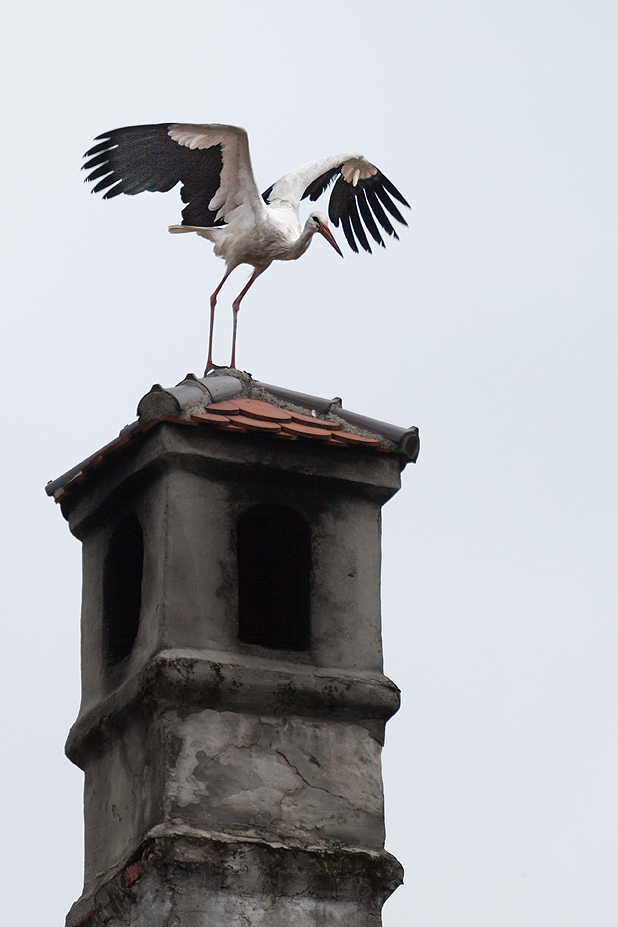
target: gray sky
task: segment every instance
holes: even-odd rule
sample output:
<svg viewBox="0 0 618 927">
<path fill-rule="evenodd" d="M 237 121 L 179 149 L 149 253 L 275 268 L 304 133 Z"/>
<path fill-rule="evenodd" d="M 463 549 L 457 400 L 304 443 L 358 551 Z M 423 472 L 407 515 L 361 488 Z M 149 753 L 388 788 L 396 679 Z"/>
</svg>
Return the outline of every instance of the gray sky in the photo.
<svg viewBox="0 0 618 927">
<path fill-rule="evenodd" d="M 403 690 L 403 708 L 389 724 L 384 754 L 388 847 L 406 867 L 406 883 L 385 906 L 385 927 L 614 927 L 617 920 L 617 632 L 614 583 L 616 426 L 614 420 L 616 321 L 616 5 L 612 2 L 439 0 L 419 3 L 289 2 L 47 3 L 24 1 L 6 13 L 4 38 L 3 259 L 5 443 L 3 562 L 5 600 L 2 743 L 4 917 L 10 925 L 59 924 L 82 889 L 81 773 L 63 757 L 63 742 L 78 710 L 80 547 L 42 487 L 115 436 L 154 381 L 173 386 L 189 371 L 202 373 L 206 355 L 207 299 L 224 270 L 205 241 L 166 233 L 179 218 L 178 193 L 100 200 L 81 184 L 80 157 L 96 134 L 118 126 L 159 121 L 229 122 L 249 131 L 254 169 L 261 189 L 301 163 L 343 151 L 361 151 L 392 179 L 414 206 L 400 240 L 374 256 L 347 254 L 344 262 L 320 239 L 300 261 L 273 266 L 250 291 L 239 317 L 238 364 L 264 381 L 324 396 L 342 395 L 346 408 L 421 430 L 422 457 L 404 473 L 404 489 L 384 509 L 383 612 L 386 671 Z M 248 276 L 239 268 L 220 296 L 215 359 L 228 357 L 232 300 Z"/>
</svg>

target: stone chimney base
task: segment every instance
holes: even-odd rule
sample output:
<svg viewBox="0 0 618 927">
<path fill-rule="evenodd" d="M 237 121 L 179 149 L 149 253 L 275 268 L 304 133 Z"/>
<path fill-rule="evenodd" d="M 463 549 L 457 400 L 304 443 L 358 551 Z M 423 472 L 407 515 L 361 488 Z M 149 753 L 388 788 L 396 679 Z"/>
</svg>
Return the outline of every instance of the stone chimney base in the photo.
<svg viewBox="0 0 618 927">
<path fill-rule="evenodd" d="M 189 927 L 380 927 L 382 904 L 402 882 L 402 867 L 385 850 L 298 848 L 263 841 L 180 833 L 156 834 L 157 828 L 143 842 L 130 861 L 91 896 L 83 896 L 72 908 L 67 918 L 67 927 L 160 927 L 173 924 Z"/>
</svg>

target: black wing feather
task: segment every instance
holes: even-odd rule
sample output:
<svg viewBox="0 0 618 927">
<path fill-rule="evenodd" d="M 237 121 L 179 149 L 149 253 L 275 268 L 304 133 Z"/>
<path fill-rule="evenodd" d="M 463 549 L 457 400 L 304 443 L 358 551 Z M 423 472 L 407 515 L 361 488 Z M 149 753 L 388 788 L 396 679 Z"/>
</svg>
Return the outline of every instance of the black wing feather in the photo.
<svg viewBox="0 0 618 927">
<path fill-rule="evenodd" d="M 394 218 L 398 221 L 407 226 L 407 223 L 384 189 L 380 187 L 376 187 L 376 193 L 384 205 Z"/>
<path fill-rule="evenodd" d="M 109 140 L 100 142 L 100 143 L 94 146 L 85 153 L 84 157 L 89 157 L 97 154 L 106 150 L 109 146 Z M 96 137 L 99 138 L 106 137 L 105 132 L 103 135 Z M 87 164 L 82 167 L 87 168 L 90 164 Z"/>
<path fill-rule="evenodd" d="M 332 191 L 329 202 L 329 217 L 336 227 L 339 225 L 339 220 L 349 216 L 349 206 L 348 185 L 340 175 Z"/>
<path fill-rule="evenodd" d="M 361 214 L 367 228 L 374 240 L 383 247 L 385 247 L 383 239 L 377 226 L 367 200 L 366 192 L 362 190 L 357 199 Z"/>
<path fill-rule="evenodd" d="M 341 223 L 346 238 L 352 249 L 358 253 L 357 239 L 364 251 L 372 252 L 366 232 L 381 246 L 385 244 L 377 223 L 391 236 L 399 238 L 387 214 L 403 224 L 408 224 L 391 198 L 398 200 L 403 206 L 409 206 L 406 200 L 388 178 L 378 170 L 368 166 L 376 172 L 364 179 L 358 178 L 355 185 L 343 178 L 342 170 L 347 162 L 343 162 L 317 178 L 308 185 L 303 194 L 302 199 L 309 197 L 313 202 L 324 192 L 332 181 L 337 178 L 330 196 L 328 212 L 330 219 L 336 227 Z M 270 188 L 263 196 L 267 197 L 270 193 Z"/>
<path fill-rule="evenodd" d="M 194 163 L 183 179 L 183 185 L 181 189 L 181 198 L 183 202 L 188 204 L 182 212 L 182 224 L 204 227 L 212 227 L 225 224 L 223 219 L 216 220 L 216 212 L 209 209 L 208 205 L 219 188 L 223 163 L 222 146 L 218 144 L 204 151 L 209 157 L 202 161 Z"/>
<path fill-rule="evenodd" d="M 346 213 L 341 216 L 341 222 L 344 233 L 349 245 L 355 253 L 358 253 L 358 248 L 352 230 L 348 213 Z"/>
<path fill-rule="evenodd" d="M 97 184 L 93 189 L 93 193 L 98 193 L 105 189 L 109 187 L 119 179 L 112 174 L 107 176 Z M 114 194 L 112 191 L 108 191 L 104 196 L 106 199 L 118 194 Z M 117 190 L 118 193 L 122 192 L 121 190 Z M 120 186 L 119 182 L 117 185 Z"/>
<path fill-rule="evenodd" d="M 340 166 L 339 165 L 321 175 L 308 186 L 304 192 L 301 198 L 302 199 L 309 197 L 311 201 L 316 201 L 328 187 L 340 170 Z"/>
<path fill-rule="evenodd" d="M 92 182 L 93 181 L 101 177 L 109 174 L 109 166 L 106 162 L 93 170 L 88 177 L 88 180 Z"/>
<path fill-rule="evenodd" d="M 351 223 L 358 241 L 365 251 L 372 253 L 371 248 L 368 242 L 363 225 L 362 225 L 357 206 L 357 199 L 356 197 L 350 202 L 349 212 Z"/>
<path fill-rule="evenodd" d="M 398 236 L 390 221 L 385 213 L 374 189 L 368 188 L 366 191 L 367 200 L 377 220 L 388 234 L 398 239 Z"/>
<path fill-rule="evenodd" d="M 188 204 L 183 211 L 183 224 L 207 227 L 223 224 L 207 206 L 219 188 L 222 165 L 221 144 L 205 149 L 190 149 L 175 142 L 168 134 L 170 124 L 125 127 L 104 133 L 95 139 L 98 143 L 85 154 L 87 160 L 83 169 L 90 171 L 86 181 L 100 180 L 92 190 L 97 193 L 106 190 L 103 199 L 109 199 L 122 193 L 133 195 L 146 191 L 155 192 L 167 192 L 181 182 L 181 200 Z"/>
<path fill-rule="evenodd" d="M 90 158 L 90 160 L 85 164 L 84 164 L 82 169 L 90 169 L 95 167 L 103 163 L 107 163 L 108 159 L 108 155 L 107 151 L 103 151 Z M 90 152 L 83 156 L 86 157 L 90 154 Z"/>
<path fill-rule="evenodd" d="M 410 209 L 410 205 L 390 180 L 382 174 L 381 177 L 382 184 L 385 189 L 401 203 Z"/>
</svg>

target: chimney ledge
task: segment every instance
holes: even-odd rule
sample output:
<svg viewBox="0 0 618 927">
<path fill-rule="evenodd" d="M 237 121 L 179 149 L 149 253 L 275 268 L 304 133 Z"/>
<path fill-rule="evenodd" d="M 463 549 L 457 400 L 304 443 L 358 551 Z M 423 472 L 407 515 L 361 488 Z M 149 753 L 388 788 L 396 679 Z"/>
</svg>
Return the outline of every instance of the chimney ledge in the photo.
<svg viewBox="0 0 618 927">
<path fill-rule="evenodd" d="M 400 693 L 395 683 L 381 673 L 347 669 L 306 667 L 299 663 L 280 664 L 274 667 L 261 658 L 237 654 L 231 662 L 229 653 L 180 649 L 161 651 L 139 672 L 128 679 L 116 690 L 99 702 L 82 710 L 70 732 L 65 749 L 67 757 L 81 769 L 90 743 L 104 741 L 129 723 L 139 705 L 147 704 L 152 712 L 190 705 L 193 710 L 220 709 L 223 703 L 231 711 L 271 716 L 292 715 L 360 723 L 382 744 L 385 723 L 399 709 Z"/>
</svg>

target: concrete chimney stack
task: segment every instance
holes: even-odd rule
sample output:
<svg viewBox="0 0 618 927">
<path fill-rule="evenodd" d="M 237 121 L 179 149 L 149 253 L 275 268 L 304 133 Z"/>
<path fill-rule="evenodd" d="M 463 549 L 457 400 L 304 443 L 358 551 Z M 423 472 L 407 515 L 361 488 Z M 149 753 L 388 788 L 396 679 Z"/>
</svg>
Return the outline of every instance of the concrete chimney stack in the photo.
<svg viewBox="0 0 618 927">
<path fill-rule="evenodd" d="M 234 370 L 200 379 L 191 376 L 173 389 L 154 388 L 140 401 L 138 421 L 91 458 L 48 486 L 83 547 L 82 704 L 67 743 L 67 756 L 85 772 L 85 890 L 66 918 L 71 927 L 380 927 L 382 904 L 403 879 L 400 864 L 385 851 L 381 754 L 386 722 L 399 707 L 399 691 L 383 674 L 380 613 L 381 506 L 400 488 L 400 470 L 418 454 L 418 433 L 344 411 L 339 400 L 325 400 L 262 384 Z"/>
</svg>

